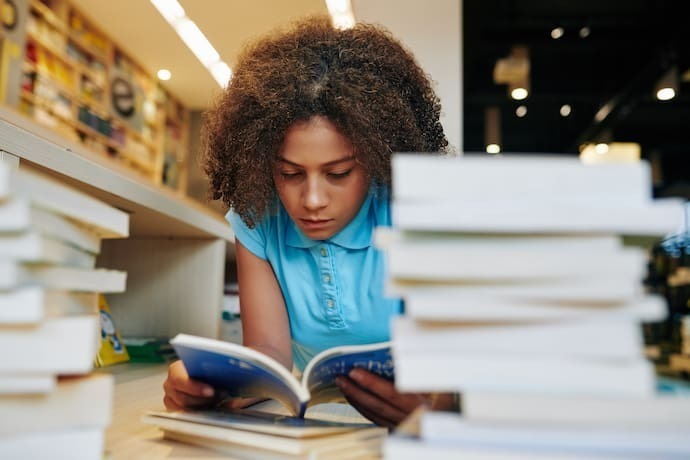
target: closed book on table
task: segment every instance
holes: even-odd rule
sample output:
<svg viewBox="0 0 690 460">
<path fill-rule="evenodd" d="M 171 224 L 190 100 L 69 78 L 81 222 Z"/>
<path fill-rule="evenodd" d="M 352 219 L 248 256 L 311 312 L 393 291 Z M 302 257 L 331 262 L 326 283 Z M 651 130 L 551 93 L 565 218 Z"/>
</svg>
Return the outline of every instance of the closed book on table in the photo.
<svg viewBox="0 0 690 460">
<path fill-rule="evenodd" d="M 543 155 L 530 155 L 494 157 L 482 155 L 447 156 L 423 154 L 399 154 L 392 158 L 393 187 L 392 194 L 395 201 L 413 201 L 443 199 L 461 202 L 470 202 L 481 200 L 510 204 L 515 201 L 528 201 L 535 204 L 543 202 L 580 203 L 605 202 L 620 206 L 641 204 L 651 199 L 651 169 L 649 163 L 644 162 L 597 165 L 587 165 L 574 157 L 558 157 Z"/>
<path fill-rule="evenodd" d="M 67 243 L 86 251 L 95 254 L 101 253 L 101 239 L 100 234 L 72 219 L 34 206 L 28 199 L 14 198 L 0 203 L 0 233 L 17 233 L 31 230 Z"/>
<path fill-rule="evenodd" d="M 589 358 L 619 360 L 635 360 L 644 354 L 643 332 L 641 325 L 633 319 L 603 319 L 534 323 L 471 323 L 431 322 L 419 321 L 403 316 L 392 319 L 393 350 L 396 355 L 403 356 L 408 353 L 473 355 L 480 354 L 489 356 L 494 353 L 502 357 L 514 356 L 519 359 L 527 355 L 533 356 L 556 357 L 564 360 Z"/>
<path fill-rule="evenodd" d="M 5 459 L 57 460 L 103 460 L 104 456 L 105 433 L 103 428 L 80 428 L 64 429 L 48 432 L 39 432 L 17 436 L 0 438 L 0 458 Z"/>
<path fill-rule="evenodd" d="M 392 209 L 393 221 L 396 227 L 404 230 L 484 232 L 501 233 L 613 233 L 625 235 L 663 236 L 682 227 L 684 203 L 681 199 L 665 198 L 637 206 L 629 207 L 613 204 L 592 203 L 573 206 L 539 204 L 526 201 L 519 201 L 496 204 L 476 201 L 465 203 L 456 198 L 452 202 L 438 201 L 429 202 L 421 201 L 394 203 Z"/>
<path fill-rule="evenodd" d="M 396 279 L 443 281 L 458 281 L 487 280 L 491 281 L 532 279 L 545 280 L 563 278 L 599 277 L 614 273 L 635 283 L 645 275 L 643 269 L 647 258 L 646 252 L 638 248 L 623 247 L 620 238 L 612 236 L 509 236 L 503 237 L 494 235 L 482 237 L 473 235 L 413 232 L 399 232 L 381 230 L 376 233 L 377 246 L 386 252 L 388 277 Z"/>
<path fill-rule="evenodd" d="M 620 426 L 646 428 L 658 431 L 668 426 L 671 430 L 675 427 L 690 426 L 690 383 L 664 378 L 659 378 L 656 391 L 653 395 L 642 397 L 625 397 L 613 395 L 608 397 L 589 395 L 561 395 L 519 392 L 504 392 L 473 390 L 462 392 L 462 417 L 470 422 L 497 423 L 539 424 L 546 425 L 560 424 L 572 426 Z"/>
<path fill-rule="evenodd" d="M 588 286 L 569 286 L 564 284 L 524 286 L 526 289 L 520 291 L 519 286 L 491 286 L 473 289 L 460 287 L 442 286 L 423 288 L 413 288 L 407 287 L 396 289 L 405 300 L 405 314 L 416 319 L 435 321 L 506 321 L 549 321 L 594 319 L 609 320 L 607 319 L 635 320 L 642 322 L 654 322 L 663 320 L 668 313 L 665 299 L 657 295 L 635 295 L 636 287 L 629 279 L 620 289 L 613 285 L 614 292 L 605 293 L 606 287 L 599 288 L 594 285 L 590 291 Z M 586 295 L 578 298 L 576 293 L 586 291 Z M 559 288 L 569 293 L 558 294 Z M 629 295 L 626 295 L 626 284 Z"/>
<path fill-rule="evenodd" d="M 562 394 L 582 394 L 634 396 L 649 396 L 655 393 L 655 371 L 653 365 L 641 356 L 636 360 L 586 359 L 567 359 L 555 356 L 536 356 L 525 354 L 495 353 L 476 353 L 472 354 L 425 352 L 394 354 L 396 368 L 396 389 L 405 392 L 449 392 L 474 390 L 517 391 Z"/>
<path fill-rule="evenodd" d="M 110 293 L 117 293 L 124 292 L 126 284 L 126 272 L 99 268 L 94 269 L 60 266 L 45 264 L 23 264 L 19 262 L 7 260 L 0 260 L 0 289 L 9 289 L 30 286 L 38 286 L 53 290 Z"/>
<path fill-rule="evenodd" d="M 573 426 L 554 424 L 541 425 L 524 423 L 472 423 L 458 414 L 438 412 L 426 412 L 420 420 L 420 430 L 422 439 L 439 443 L 474 446 L 472 447 L 499 448 L 520 452 L 540 451 L 547 456 L 555 456 L 562 452 L 581 453 L 586 459 L 586 455 L 609 455 L 614 459 L 616 455 L 622 458 L 690 458 L 690 439 L 687 435 L 687 429 L 682 426 L 647 427 L 615 426 L 606 427 L 598 426 Z"/>
<path fill-rule="evenodd" d="M 53 290 L 35 286 L 4 291 L 0 291 L 0 325 L 21 325 L 36 324 L 46 319 L 64 316 L 90 314 L 96 314 L 98 310 L 98 294 L 89 292 L 80 292 Z"/>
<path fill-rule="evenodd" d="M 51 237 L 32 231 L 15 234 L 6 234 L 0 233 L 0 256 L 7 259 L 31 263 L 48 263 L 58 265 L 88 269 L 95 267 L 96 255 L 83 250 Z"/>
<path fill-rule="evenodd" d="M 100 328 L 98 315 L 92 314 L 48 319 L 35 326 L 23 327 L 0 327 L 0 373 L 44 373 L 51 372 L 57 374 L 83 374 L 91 371 L 100 340 Z"/>
<path fill-rule="evenodd" d="M 0 202 L 16 198 L 23 199 L 36 207 L 71 219 L 90 229 L 102 238 L 121 238 L 129 236 L 129 214 L 45 175 L 23 170 L 10 170 L 6 164 L 0 164 Z"/>
<path fill-rule="evenodd" d="M 4 396 L 0 394 L 0 411 L 3 415 L 0 421 L 0 438 L 32 433 L 55 431 L 68 428 L 99 428 L 103 429 L 109 425 L 112 417 L 113 379 L 112 375 L 91 373 L 83 376 L 60 377 L 54 390 L 45 394 Z"/>
</svg>

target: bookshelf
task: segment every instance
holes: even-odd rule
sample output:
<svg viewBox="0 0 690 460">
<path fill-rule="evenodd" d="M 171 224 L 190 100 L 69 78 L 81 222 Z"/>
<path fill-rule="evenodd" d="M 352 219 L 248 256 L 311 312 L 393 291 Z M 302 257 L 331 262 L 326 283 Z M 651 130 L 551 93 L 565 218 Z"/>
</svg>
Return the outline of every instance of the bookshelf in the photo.
<svg viewBox="0 0 690 460">
<path fill-rule="evenodd" d="M 225 259 L 233 249 L 234 234 L 223 218 L 200 204 L 173 191 L 139 179 L 138 175 L 124 165 L 111 165 L 108 159 L 91 155 L 80 142 L 70 140 L 6 107 L 0 107 L 0 152 L 19 158 L 19 167 L 37 170 L 50 175 L 130 214 L 130 238 L 122 240 L 105 240 L 96 265 L 128 271 L 127 292 L 107 297 L 114 320 L 122 334 L 133 336 L 172 336 L 180 331 L 214 338 L 220 335 L 224 269 Z"/>
<path fill-rule="evenodd" d="M 91 23 L 88 18 L 66 0 L 28 0 L 28 13 L 24 29 L 24 45 L 17 107 L 22 113 L 71 141 L 78 142 L 87 147 L 89 151 L 123 165 L 156 185 L 163 185 L 180 192 L 186 189 L 186 168 L 189 122 L 189 111 L 112 40 Z"/>
</svg>

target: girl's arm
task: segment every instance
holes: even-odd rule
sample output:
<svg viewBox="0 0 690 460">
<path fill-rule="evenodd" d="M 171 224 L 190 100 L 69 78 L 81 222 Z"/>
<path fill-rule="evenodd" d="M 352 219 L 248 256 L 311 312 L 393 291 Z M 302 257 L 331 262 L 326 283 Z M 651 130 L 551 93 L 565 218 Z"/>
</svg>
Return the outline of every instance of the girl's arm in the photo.
<svg viewBox="0 0 690 460">
<path fill-rule="evenodd" d="M 243 338 L 243 344 L 270 356 L 278 361 L 291 371 L 292 364 L 291 341 L 288 318 L 283 295 L 273 269 L 267 261 L 257 257 L 236 240 L 236 249 L 240 303 Z"/>
</svg>

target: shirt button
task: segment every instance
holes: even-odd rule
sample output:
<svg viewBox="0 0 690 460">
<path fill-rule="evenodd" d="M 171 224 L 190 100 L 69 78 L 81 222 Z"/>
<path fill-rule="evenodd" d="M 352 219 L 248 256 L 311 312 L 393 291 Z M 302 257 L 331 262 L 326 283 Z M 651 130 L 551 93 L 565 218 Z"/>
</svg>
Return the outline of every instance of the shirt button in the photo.
<svg viewBox="0 0 690 460">
<path fill-rule="evenodd" d="M 320 252 L 321 256 L 325 257 L 327 256 L 327 252 L 326 248 L 322 247 L 320 250 Z"/>
<path fill-rule="evenodd" d="M 334 301 L 332 299 L 328 299 L 326 302 L 326 305 L 330 308 L 332 308 L 334 305 Z"/>
<path fill-rule="evenodd" d="M 329 283 L 331 279 L 330 275 L 327 274 L 323 276 L 323 280 L 325 283 Z"/>
</svg>

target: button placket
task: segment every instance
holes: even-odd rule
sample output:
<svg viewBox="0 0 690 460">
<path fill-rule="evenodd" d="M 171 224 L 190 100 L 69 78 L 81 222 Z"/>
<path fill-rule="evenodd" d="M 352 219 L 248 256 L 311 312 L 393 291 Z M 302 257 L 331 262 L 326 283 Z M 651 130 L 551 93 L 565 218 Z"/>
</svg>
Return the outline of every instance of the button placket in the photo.
<svg viewBox="0 0 690 460">
<path fill-rule="evenodd" d="M 338 305 L 337 288 L 335 281 L 335 270 L 332 252 L 333 248 L 324 245 L 317 248 L 321 285 L 324 311 L 331 327 L 339 328 L 343 327 L 343 321 L 339 311 Z"/>
</svg>

